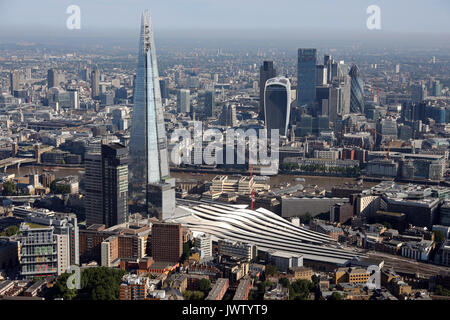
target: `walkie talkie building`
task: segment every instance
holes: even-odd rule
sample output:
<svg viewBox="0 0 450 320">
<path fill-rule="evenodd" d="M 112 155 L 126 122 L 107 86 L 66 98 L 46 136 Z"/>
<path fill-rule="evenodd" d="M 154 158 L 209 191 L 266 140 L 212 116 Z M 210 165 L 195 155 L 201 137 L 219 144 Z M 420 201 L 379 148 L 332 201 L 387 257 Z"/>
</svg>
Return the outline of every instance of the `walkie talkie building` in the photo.
<svg viewBox="0 0 450 320">
<path fill-rule="evenodd" d="M 289 124 L 291 97 L 291 88 L 289 79 L 282 77 L 277 77 L 267 80 L 265 87 L 264 109 L 265 115 L 265 121 L 268 132 L 273 129 L 278 129 L 281 136 L 286 136 Z"/>
<path fill-rule="evenodd" d="M 165 129 L 158 70 L 153 33 L 150 14 L 145 10 L 142 15 L 137 68 L 135 85 L 130 148 L 130 164 L 132 184 L 141 186 L 145 186 L 148 213 L 157 214 L 161 219 L 172 214 L 175 206 L 175 196 L 174 185 L 169 173 L 167 141 Z"/>
</svg>

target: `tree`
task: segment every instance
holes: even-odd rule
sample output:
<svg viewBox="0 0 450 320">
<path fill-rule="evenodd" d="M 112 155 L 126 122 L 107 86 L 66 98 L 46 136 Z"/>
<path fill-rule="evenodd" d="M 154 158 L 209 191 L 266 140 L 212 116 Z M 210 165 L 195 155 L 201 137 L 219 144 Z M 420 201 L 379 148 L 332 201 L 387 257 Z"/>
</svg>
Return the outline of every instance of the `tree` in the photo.
<svg viewBox="0 0 450 320">
<path fill-rule="evenodd" d="M 310 292 L 314 292 L 314 284 L 310 281 L 303 279 L 299 279 L 292 283 L 291 286 L 292 290 L 290 290 L 290 299 L 295 300 L 306 300 L 309 298 Z"/>
<path fill-rule="evenodd" d="M 51 191 L 55 194 L 69 194 L 70 192 L 70 186 L 68 185 L 63 185 L 57 184 L 58 181 L 62 181 L 60 179 L 59 180 L 55 180 L 51 182 L 50 187 Z"/>
<path fill-rule="evenodd" d="M 265 269 L 265 272 L 266 276 L 275 276 L 278 272 L 277 268 L 275 267 L 277 266 L 271 265 L 267 265 Z"/>
<path fill-rule="evenodd" d="M 318 276 L 314 274 L 315 275 L 312 275 L 311 279 L 315 287 L 316 286 L 319 284 L 320 280 L 320 276 Z"/>
<path fill-rule="evenodd" d="M 10 196 L 15 195 L 17 191 L 17 187 L 15 183 L 11 181 L 7 181 L 3 183 L 3 195 L 6 196 Z"/>
<path fill-rule="evenodd" d="M 445 238 L 444 233 L 440 230 L 435 230 L 433 231 L 434 235 L 434 238 L 436 243 L 440 244 L 444 242 Z"/>
<path fill-rule="evenodd" d="M 257 286 L 257 290 L 255 300 L 263 300 L 264 294 L 266 293 L 266 289 L 269 288 L 269 289 L 273 287 L 274 285 L 274 283 L 270 281 L 266 280 L 265 281 L 261 281 Z"/>
<path fill-rule="evenodd" d="M 435 292 L 436 295 L 443 296 L 450 296 L 450 290 L 443 288 L 443 286 L 441 285 L 436 285 Z"/>
<path fill-rule="evenodd" d="M 204 292 L 205 293 L 211 289 L 211 281 L 208 279 L 204 278 L 200 280 L 199 287 L 200 291 Z"/>
<path fill-rule="evenodd" d="M 67 273 L 63 273 L 57 278 L 56 282 L 51 289 L 48 294 L 46 298 L 47 298 L 52 300 L 56 298 L 62 298 L 65 300 L 73 300 L 77 295 L 77 290 L 75 289 L 69 289 L 67 286 L 67 280 L 70 275 Z"/>
<path fill-rule="evenodd" d="M 19 234 L 19 227 L 15 225 L 11 226 L 6 229 L 6 235 L 8 236 L 12 236 L 17 234 L 18 232 Z"/>
<path fill-rule="evenodd" d="M 183 244 L 183 253 L 181 259 L 182 264 L 185 261 L 190 257 L 191 253 L 192 242 L 189 240 Z"/>
<path fill-rule="evenodd" d="M 284 287 L 286 288 L 290 288 L 290 283 L 288 279 L 284 277 L 279 279 L 279 283 Z"/>
<path fill-rule="evenodd" d="M 331 296 L 328 299 L 332 301 L 343 300 L 344 300 L 344 297 L 338 292 L 333 292 Z"/>
<path fill-rule="evenodd" d="M 90 268 L 86 269 L 82 272 L 81 283 L 82 288 L 79 293 L 79 298 L 90 300 L 118 300 L 120 293 L 120 286 L 122 278 L 125 273 L 123 270 L 104 267 L 98 267 L 94 268 Z"/>
<path fill-rule="evenodd" d="M 205 294 L 201 291 L 193 291 L 187 290 L 182 293 L 185 300 L 203 300 L 205 296 Z"/>
</svg>

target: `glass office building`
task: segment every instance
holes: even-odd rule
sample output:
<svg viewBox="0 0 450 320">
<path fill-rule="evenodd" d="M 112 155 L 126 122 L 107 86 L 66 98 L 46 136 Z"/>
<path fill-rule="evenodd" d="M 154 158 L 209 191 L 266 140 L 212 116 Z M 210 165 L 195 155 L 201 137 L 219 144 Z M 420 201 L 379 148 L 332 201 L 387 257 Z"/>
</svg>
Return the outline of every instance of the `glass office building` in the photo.
<svg viewBox="0 0 450 320">
<path fill-rule="evenodd" d="M 316 75 L 317 53 L 316 49 L 298 49 L 298 74 L 297 97 L 297 103 L 298 107 L 306 105 L 312 105 L 316 98 Z"/>
<path fill-rule="evenodd" d="M 175 204 L 175 193 L 173 189 L 163 187 L 163 185 L 169 182 L 170 175 L 169 174 L 167 140 L 165 129 L 159 78 L 152 25 L 149 12 L 145 11 L 142 16 L 136 77 L 134 95 L 134 103 L 130 147 L 130 153 L 131 161 L 130 166 L 132 183 L 141 185 L 145 184 L 147 192 L 147 208 L 151 207 L 152 201 L 154 194 L 155 186 L 160 187 L 161 191 L 173 193 L 173 201 L 168 207 L 174 208 Z M 172 196 L 170 196 L 160 194 L 161 198 L 168 199 L 172 199 Z M 161 218 L 160 206 L 157 204 L 158 214 Z M 152 197 L 148 196 L 148 190 L 152 190 Z M 157 200 L 156 203 L 160 204 L 161 201 Z"/>
<path fill-rule="evenodd" d="M 291 90 L 290 81 L 284 77 L 278 77 L 267 80 L 265 87 L 264 112 L 265 110 L 265 122 L 268 133 L 273 129 L 278 129 L 280 135 L 285 136 L 287 135 L 289 122 L 291 95 Z"/>
<path fill-rule="evenodd" d="M 364 113 L 364 87 L 363 82 L 359 76 L 359 68 L 355 65 L 353 65 L 350 70 L 349 74 L 351 78 L 350 95 L 350 113 Z"/>
</svg>

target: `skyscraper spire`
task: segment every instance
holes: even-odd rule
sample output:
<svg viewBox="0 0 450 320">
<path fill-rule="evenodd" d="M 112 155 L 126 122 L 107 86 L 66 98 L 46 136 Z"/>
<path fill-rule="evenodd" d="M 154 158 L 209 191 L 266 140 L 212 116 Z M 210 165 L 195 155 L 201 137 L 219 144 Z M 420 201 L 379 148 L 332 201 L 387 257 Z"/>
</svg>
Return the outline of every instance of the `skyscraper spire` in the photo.
<svg viewBox="0 0 450 320">
<path fill-rule="evenodd" d="M 137 68 L 134 95 L 134 103 L 131 134 L 130 148 L 131 162 L 132 184 L 141 186 L 145 185 L 147 192 L 147 208 L 152 212 L 151 207 L 155 207 L 161 218 L 163 215 L 160 210 L 161 204 L 157 199 L 161 195 L 155 191 L 168 182 L 170 177 L 169 172 L 167 141 L 165 129 L 158 70 L 151 19 L 149 12 L 145 10 L 142 15 Z M 172 189 L 167 186 L 161 189 L 167 190 Z M 173 208 L 175 194 L 173 190 Z M 152 194 L 150 198 L 148 194 Z"/>
</svg>

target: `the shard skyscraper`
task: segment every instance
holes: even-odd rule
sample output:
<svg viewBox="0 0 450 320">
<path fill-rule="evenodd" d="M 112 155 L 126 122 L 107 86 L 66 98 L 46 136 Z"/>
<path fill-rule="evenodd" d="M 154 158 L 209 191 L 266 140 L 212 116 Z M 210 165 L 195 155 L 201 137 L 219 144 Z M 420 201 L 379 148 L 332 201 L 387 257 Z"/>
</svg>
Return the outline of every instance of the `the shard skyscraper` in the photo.
<svg viewBox="0 0 450 320">
<path fill-rule="evenodd" d="M 131 180 L 132 186 L 137 186 L 146 193 L 146 207 L 149 214 L 156 215 L 161 219 L 169 218 L 173 213 L 175 208 L 175 200 L 174 179 L 170 179 L 168 159 L 167 139 L 165 129 L 158 70 L 153 33 L 150 14 L 145 10 L 142 15 L 137 68 L 135 85 L 130 148 L 131 168 Z"/>
</svg>

